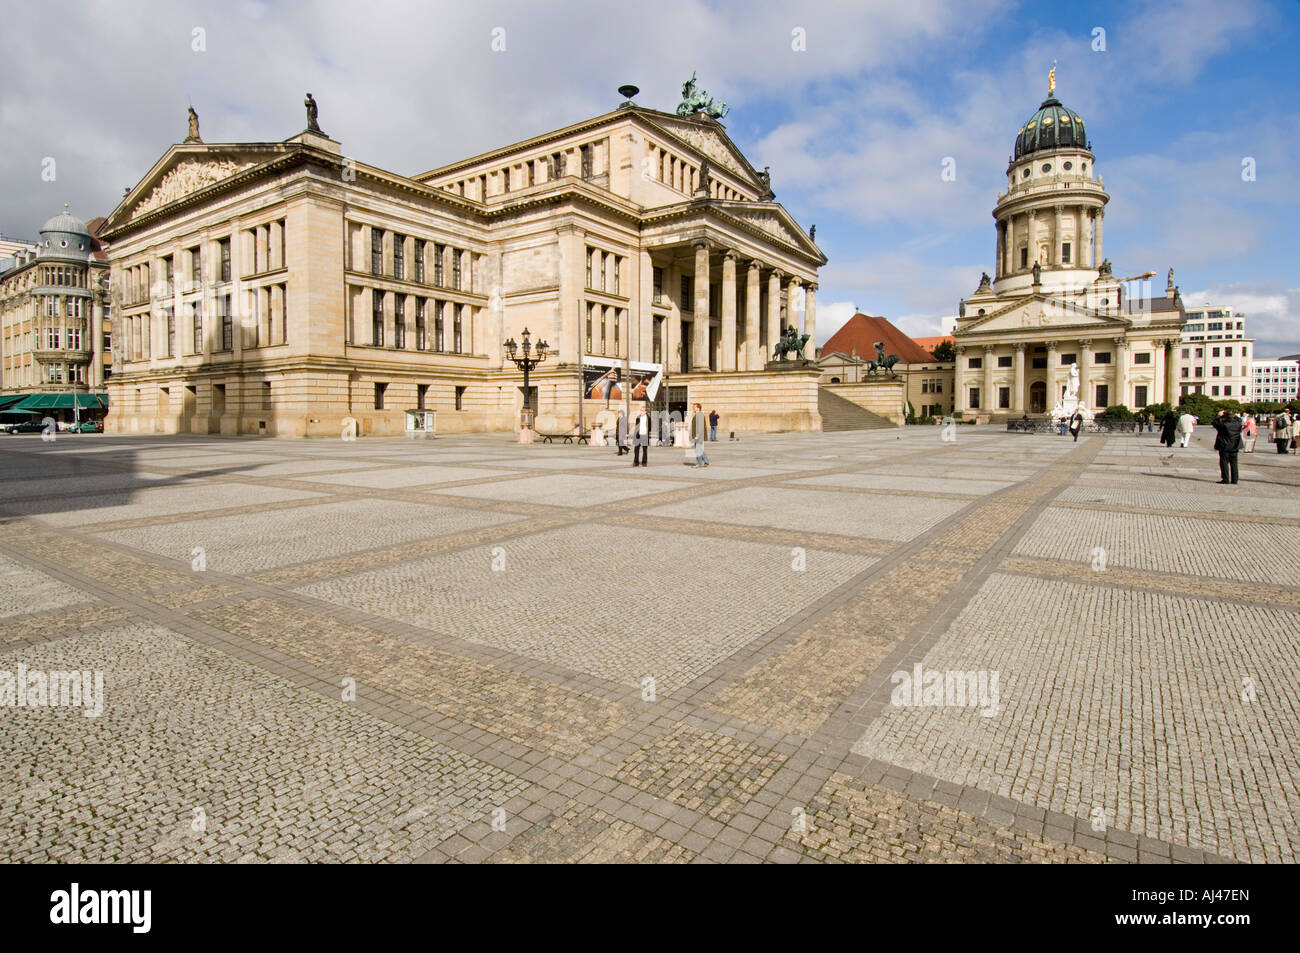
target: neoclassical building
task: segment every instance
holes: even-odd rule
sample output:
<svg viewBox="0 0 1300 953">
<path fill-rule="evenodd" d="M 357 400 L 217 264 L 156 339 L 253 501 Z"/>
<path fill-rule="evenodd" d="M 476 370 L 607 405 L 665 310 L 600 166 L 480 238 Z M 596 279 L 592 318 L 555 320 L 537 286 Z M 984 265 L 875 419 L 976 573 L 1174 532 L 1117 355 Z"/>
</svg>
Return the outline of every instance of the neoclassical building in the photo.
<svg viewBox="0 0 1300 953">
<path fill-rule="evenodd" d="M 1056 99 L 1054 69 L 1047 97 L 1017 133 L 1007 170 L 1007 190 L 999 195 L 993 214 L 996 234 L 993 279 L 985 274 L 973 296 L 961 302 L 954 334 L 956 349 L 956 411 L 995 418 L 1050 413 L 1064 392 L 1072 364 L 1079 365 L 1079 399 L 1095 412 L 1120 403 L 1134 409 L 1166 400 L 1177 401 L 1183 307 L 1172 281 L 1165 296 L 1125 300 L 1125 279 L 1117 279 L 1103 253 L 1103 221 L 1109 197 L 1095 168 L 1094 156 L 1082 116 Z"/>
<path fill-rule="evenodd" d="M 586 358 L 661 364 L 668 376 L 661 398 L 678 405 L 697 400 L 718 408 L 736 429 L 818 429 L 816 372 L 773 374 L 764 369 L 782 324 L 793 323 L 815 336 L 817 271 L 826 260 L 808 234 L 774 198 L 768 173 L 755 170 L 709 111 L 685 107 L 671 114 L 625 102 L 612 112 L 422 174 L 403 176 L 358 161 L 320 129 L 314 100 L 308 99 L 308 129 L 281 142 L 203 143 L 193 114 L 188 139 L 170 148 L 110 214 L 106 229 L 120 324 L 110 394 L 109 430 L 338 436 L 343 419 L 354 418 L 362 435 L 400 433 L 405 409 L 435 409 L 439 431 L 511 430 L 523 403 L 522 374 L 503 354 L 503 342 L 529 331 L 552 351 L 529 381 L 539 430 L 570 428 L 579 418 L 580 365 Z"/>
<path fill-rule="evenodd" d="M 13 249 L 13 257 L 0 262 L 0 407 L 12 407 L 20 403 L 69 421 L 77 409 L 95 414 L 104 407 L 106 360 L 110 352 L 109 264 L 92 228 L 67 212 L 63 211 L 43 224 L 35 249 L 20 247 Z"/>
</svg>

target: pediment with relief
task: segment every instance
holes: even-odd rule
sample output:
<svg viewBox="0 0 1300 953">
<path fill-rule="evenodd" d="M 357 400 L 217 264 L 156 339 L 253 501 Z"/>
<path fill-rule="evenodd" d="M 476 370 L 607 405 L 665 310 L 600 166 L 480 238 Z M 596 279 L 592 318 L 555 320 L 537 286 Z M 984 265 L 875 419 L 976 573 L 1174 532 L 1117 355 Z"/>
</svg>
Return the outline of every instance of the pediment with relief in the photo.
<svg viewBox="0 0 1300 953">
<path fill-rule="evenodd" d="M 253 162 L 239 162 L 231 159 L 205 160 L 190 159 L 183 161 L 169 170 L 134 208 L 129 216 L 132 220 L 163 206 L 252 167 Z"/>
<path fill-rule="evenodd" d="M 752 208 L 753 203 L 745 203 L 745 207 L 733 206 L 727 209 L 728 213 L 738 220 L 757 228 L 769 235 L 796 247 L 806 248 L 812 243 L 802 232 L 790 227 L 788 223 L 774 210 L 762 208 Z"/>
<path fill-rule="evenodd" d="M 960 333 L 1012 332 L 1035 329 L 1048 329 L 1064 327 L 1079 328 L 1094 328 L 1099 332 L 1108 331 L 1120 334 L 1130 326 L 1130 322 L 1120 317 L 1103 314 L 1080 303 L 1035 297 L 1013 303 L 982 317 L 971 320 L 968 310 L 967 319 L 961 323 Z"/>
<path fill-rule="evenodd" d="M 713 162 L 725 168 L 742 179 L 761 188 L 761 183 L 756 183 L 753 175 L 738 158 L 734 147 L 730 145 L 721 131 L 704 127 L 694 122 L 674 120 L 656 116 L 654 122 L 707 157 Z"/>
</svg>

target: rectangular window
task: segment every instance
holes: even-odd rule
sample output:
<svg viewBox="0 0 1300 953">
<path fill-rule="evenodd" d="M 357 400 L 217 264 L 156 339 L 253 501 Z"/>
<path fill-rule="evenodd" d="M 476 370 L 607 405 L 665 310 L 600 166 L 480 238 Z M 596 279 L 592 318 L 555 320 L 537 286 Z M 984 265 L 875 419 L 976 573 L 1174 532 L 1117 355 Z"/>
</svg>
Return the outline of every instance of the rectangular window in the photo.
<svg viewBox="0 0 1300 953">
<path fill-rule="evenodd" d="M 395 233 L 393 237 L 394 271 L 394 277 L 398 279 L 404 279 L 404 246 L 405 236 Z"/>
<path fill-rule="evenodd" d="M 679 307 L 682 312 L 689 312 L 693 311 L 693 306 L 692 302 L 693 294 L 693 277 L 686 275 L 681 276 L 680 299 Z"/>
<path fill-rule="evenodd" d="M 620 282 L 621 260 L 618 256 L 612 256 L 612 293 L 616 295 L 620 294 Z"/>
<path fill-rule="evenodd" d="M 664 268 L 660 267 L 653 267 L 652 271 L 653 275 L 653 296 L 656 303 L 661 300 L 663 293 Z"/>
<path fill-rule="evenodd" d="M 1139 352 L 1134 355 L 1134 364 L 1151 364 L 1151 352 Z"/>
<path fill-rule="evenodd" d="M 197 246 L 190 250 L 191 272 L 191 283 L 194 288 L 198 288 L 201 283 L 201 248 Z"/>
<path fill-rule="evenodd" d="M 405 345 L 405 332 L 404 305 L 405 299 L 403 295 L 397 294 L 395 298 L 394 346 L 399 349 L 404 349 Z"/>
<path fill-rule="evenodd" d="M 434 250 L 434 282 L 435 286 L 442 287 L 444 282 L 444 258 L 445 246 L 435 243 Z"/>
<path fill-rule="evenodd" d="M 607 283 L 607 261 L 609 256 L 604 253 L 599 253 L 600 261 L 600 288 L 603 292 L 608 290 Z"/>
<path fill-rule="evenodd" d="M 581 174 L 583 178 L 590 178 L 592 174 L 593 148 L 591 144 L 580 146 L 581 168 Z"/>
<path fill-rule="evenodd" d="M 1212 395 L 1216 397 L 1221 395 L 1219 393 L 1220 389 L 1218 385 L 1213 385 L 1211 389 Z"/>
<path fill-rule="evenodd" d="M 1060 366 L 1068 366 L 1077 363 L 1077 355 L 1073 353 L 1060 354 Z"/>
<path fill-rule="evenodd" d="M 1185 378 L 1189 377 L 1189 368 L 1183 367 L 1181 370 L 1181 377 Z"/>
<path fill-rule="evenodd" d="M 225 282 L 231 281 L 231 241 L 228 237 L 219 241 L 220 269 L 220 281 Z"/>
<path fill-rule="evenodd" d="M 221 331 L 221 350 L 230 351 L 233 347 L 233 323 L 230 305 L 230 295 L 221 295 L 216 298 Z"/>
<path fill-rule="evenodd" d="M 383 346 L 384 340 L 384 333 L 383 292 L 373 291 L 372 328 L 372 346 Z"/>
<path fill-rule="evenodd" d="M 1013 366 L 1013 360 L 1012 356 L 997 356 L 997 367 L 1002 368 L 1008 368 Z"/>
<path fill-rule="evenodd" d="M 424 261 L 426 245 L 425 241 L 417 239 L 414 244 L 414 280 L 419 283 L 423 283 L 425 279 Z"/>
<path fill-rule="evenodd" d="M 586 287 L 593 290 L 594 254 L 592 249 L 588 247 L 587 250 L 586 273 Z"/>
<path fill-rule="evenodd" d="M 1226 357 L 1233 357 L 1233 346 L 1229 346 L 1225 348 L 1224 355 Z"/>
<path fill-rule="evenodd" d="M 969 406 L 972 410 L 980 406 L 980 387 L 969 387 Z"/>
<path fill-rule="evenodd" d="M 616 310 L 613 320 L 613 332 L 612 339 L 614 356 L 618 356 L 620 348 L 620 314 Z"/>
<path fill-rule="evenodd" d="M 1111 364 L 1111 352 L 1097 352 L 1093 358 L 1094 363 L 1099 364 Z"/>
<path fill-rule="evenodd" d="M 1020 267 L 1023 268 L 1027 267 L 1028 263 L 1028 248 L 1020 248 Z"/>
<path fill-rule="evenodd" d="M 606 309 L 602 307 L 601 310 L 600 333 L 601 347 L 600 354 L 607 354 L 606 315 Z"/>
<path fill-rule="evenodd" d="M 452 263 L 453 267 L 452 282 L 452 288 L 455 290 L 461 290 L 461 284 L 462 273 L 461 264 L 461 253 L 457 250 L 453 249 L 452 254 Z"/>
<path fill-rule="evenodd" d="M 593 316 L 594 306 L 589 304 L 587 307 L 586 325 L 585 332 L 586 344 L 585 353 L 592 353 L 592 342 Z"/>
<path fill-rule="evenodd" d="M 202 354 L 204 350 L 204 338 L 202 300 L 198 299 L 192 305 L 192 345 L 194 354 Z"/>
<path fill-rule="evenodd" d="M 435 322 L 434 340 L 433 345 L 434 350 L 440 352 L 444 350 L 444 311 L 445 303 L 435 300 L 434 304 Z"/>
<path fill-rule="evenodd" d="M 998 390 L 998 405 L 999 409 L 1010 409 L 1011 391 L 1009 387 L 1000 387 Z"/>
<path fill-rule="evenodd" d="M 983 365 L 981 357 L 972 357 L 968 359 L 968 369 L 981 369 Z"/>
<path fill-rule="evenodd" d="M 1134 404 L 1135 408 L 1146 408 L 1148 401 L 1147 393 L 1148 389 L 1146 385 L 1139 385 L 1135 387 L 1135 397 Z"/>
<path fill-rule="evenodd" d="M 427 410 L 427 397 L 429 386 L 428 384 L 417 384 L 417 409 L 422 410 Z"/>
<path fill-rule="evenodd" d="M 427 349 L 427 315 L 426 300 L 422 298 L 417 300 L 416 329 L 416 349 L 422 351 Z M 419 409 L 424 409 L 422 404 Z"/>
<path fill-rule="evenodd" d="M 371 260 L 371 273 L 374 275 L 383 275 L 383 231 L 372 227 Z"/>
<path fill-rule="evenodd" d="M 169 307 L 164 310 L 166 329 L 166 357 L 176 357 L 175 340 L 176 329 L 174 309 Z"/>
<path fill-rule="evenodd" d="M 1190 348 L 1183 348 L 1181 352 L 1182 359 L 1188 359 L 1190 356 Z"/>
<path fill-rule="evenodd" d="M 456 353 L 462 353 L 462 322 L 463 306 L 459 304 L 455 305 L 453 331 L 453 351 Z"/>
<path fill-rule="evenodd" d="M 1220 366 L 1216 365 L 1211 368 L 1211 376 L 1216 377 L 1220 376 Z"/>
<path fill-rule="evenodd" d="M 466 390 L 466 386 L 455 386 L 455 409 L 459 411 L 463 410 L 463 398 Z"/>
<path fill-rule="evenodd" d="M 1094 406 L 1097 408 L 1105 408 L 1109 406 L 1109 386 L 1106 384 L 1097 384 L 1095 390 L 1095 401 Z"/>
<path fill-rule="evenodd" d="M 1217 358 L 1221 356 L 1219 347 L 1212 348 L 1212 357 Z"/>
<path fill-rule="evenodd" d="M 1062 263 L 1071 263 L 1071 243 L 1066 242 L 1062 244 L 1062 254 L 1061 259 Z"/>
<path fill-rule="evenodd" d="M 379 410 L 383 410 L 387 384 L 378 382 L 374 384 L 374 409 Z"/>
<path fill-rule="evenodd" d="M 170 297 L 173 294 L 174 286 L 174 261 L 172 255 L 163 259 L 164 280 L 166 284 L 163 294 Z"/>
</svg>

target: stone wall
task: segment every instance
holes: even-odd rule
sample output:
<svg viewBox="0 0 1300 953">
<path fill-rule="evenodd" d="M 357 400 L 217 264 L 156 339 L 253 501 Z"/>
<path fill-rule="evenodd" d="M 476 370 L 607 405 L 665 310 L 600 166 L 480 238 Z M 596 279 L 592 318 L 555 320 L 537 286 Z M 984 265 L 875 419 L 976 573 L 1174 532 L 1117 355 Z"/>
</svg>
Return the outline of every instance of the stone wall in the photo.
<svg viewBox="0 0 1300 953">
<path fill-rule="evenodd" d="M 706 414 L 716 410 L 720 416 L 719 431 L 777 432 L 790 431 L 819 431 L 823 428 L 817 402 L 818 371 L 815 367 L 805 371 L 740 373 L 721 375 L 674 375 L 670 382 L 674 386 L 687 385 L 689 403 L 700 403 Z"/>
<path fill-rule="evenodd" d="M 903 378 L 886 380 L 849 384 L 822 385 L 828 392 L 854 403 L 900 426 L 906 422 L 903 406 L 905 398 Z"/>
</svg>

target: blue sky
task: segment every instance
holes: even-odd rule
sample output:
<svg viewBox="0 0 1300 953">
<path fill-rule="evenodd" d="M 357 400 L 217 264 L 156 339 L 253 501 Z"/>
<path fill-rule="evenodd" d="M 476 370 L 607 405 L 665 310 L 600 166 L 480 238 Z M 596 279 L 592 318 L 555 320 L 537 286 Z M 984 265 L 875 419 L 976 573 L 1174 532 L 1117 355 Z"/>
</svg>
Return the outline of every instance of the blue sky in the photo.
<svg viewBox="0 0 1300 953">
<path fill-rule="evenodd" d="M 1171 265 L 1187 305 L 1228 303 L 1245 313 L 1260 356 L 1300 352 L 1300 282 L 1290 224 L 1300 198 L 1287 145 L 1300 140 L 1292 51 L 1300 48 L 1300 3 L 1257 0 L 1071 5 L 936 0 L 878 3 L 614 3 L 610 2 L 430 4 L 380 0 L 318 3 L 52 2 L 11 6 L 0 48 L 7 70 L 0 92 L 1 233 L 28 237 L 66 201 L 84 218 L 105 213 L 185 131 L 185 105 L 195 103 L 207 142 L 283 139 L 302 128 L 302 95 L 310 88 L 321 105 L 321 126 L 357 158 L 408 175 L 606 111 L 618 103 L 617 85 L 636 83 L 641 104 L 672 110 L 692 69 L 709 93 L 732 104 L 726 127 L 756 166 L 770 165 L 777 197 L 816 237 L 831 261 L 820 276 L 818 336 L 823 341 L 856 305 L 917 335 L 934 333 L 992 265 L 992 212 L 1015 132 L 1045 96 L 1047 70 L 1058 60 L 1057 95 L 1084 117 L 1110 199 L 1104 249 L 1120 276 L 1156 270 L 1158 292 Z M 40 178 L 45 156 L 59 162 L 54 183 Z M 956 160 L 956 182 L 940 180 L 945 157 Z M 1255 159 L 1255 181 L 1241 181 L 1245 157 Z M 504 30 L 505 50 L 491 49 L 496 29 Z M 1096 28 L 1105 30 L 1105 51 L 1094 50 Z"/>
</svg>

